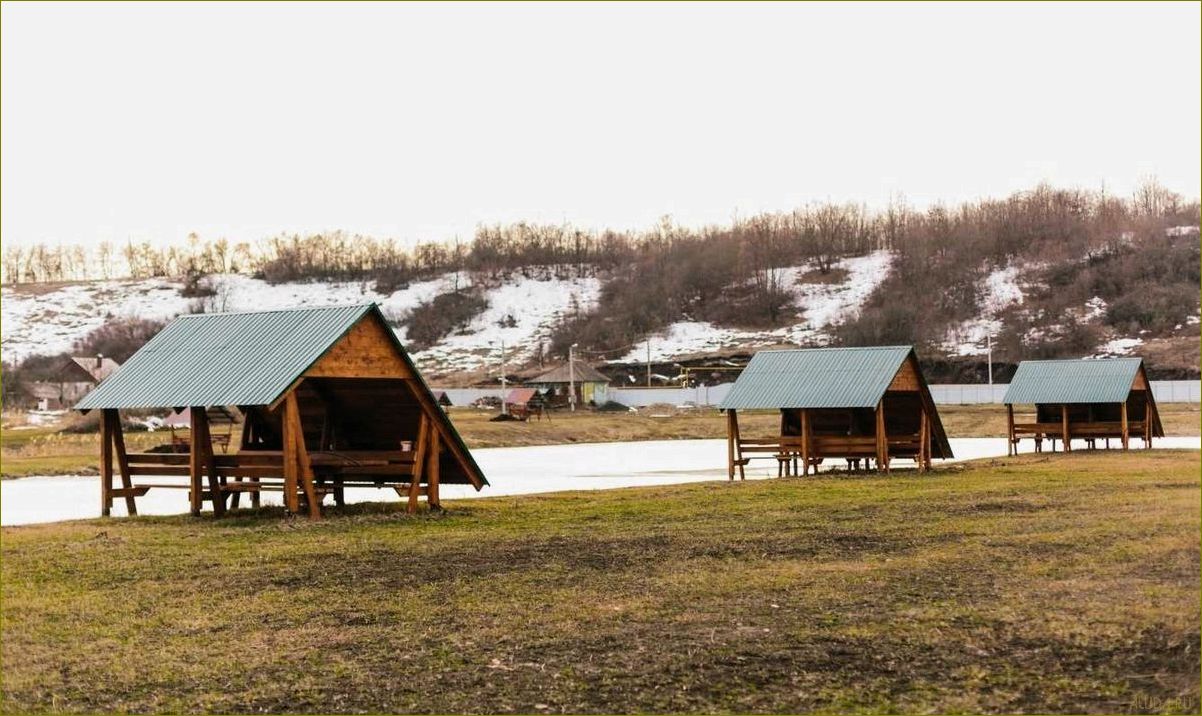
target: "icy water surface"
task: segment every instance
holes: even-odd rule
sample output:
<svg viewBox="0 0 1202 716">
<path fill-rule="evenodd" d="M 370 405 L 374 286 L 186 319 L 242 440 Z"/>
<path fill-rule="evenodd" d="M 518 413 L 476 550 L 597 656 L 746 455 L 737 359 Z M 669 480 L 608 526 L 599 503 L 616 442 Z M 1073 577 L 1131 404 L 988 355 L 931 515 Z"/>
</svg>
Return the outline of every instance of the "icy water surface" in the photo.
<svg viewBox="0 0 1202 716">
<path fill-rule="evenodd" d="M 726 479 L 726 440 L 719 439 L 579 444 L 473 450 L 473 454 L 491 484 L 478 493 L 468 486 L 444 485 L 441 490 L 444 501 L 463 498 L 669 484 Z M 0 523 L 5 526 L 98 517 L 100 513 L 99 479 L 94 476 L 49 476 L 0 481 Z M 137 501 L 139 513 L 153 516 L 188 512 L 187 492 L 182 490 L 152 489 Z M 1006 455 L 1004 438 L 962 438 L 950 440 L 957 460 Z M 393 489 L 347 488 L 347 502 L 399 500 Z M 760 479 L 776 475 L 775 461 L 755 460 L 747 470 L 747 479 Z M 1198 449 L 1202 444 L 1197 436 L 1157 440 L 1156 447 Z M 277 493 L 263 493 L 263 504 L 279 504 L 281 496 Z M 114 500 L 113 515 L 124 515 L 124 499 Z M 155 482 L 186 482 L 186 478 L 149 478 Z M 909 466 L 909 461 L 898 461 L 900 467 Z"/>
</svg>

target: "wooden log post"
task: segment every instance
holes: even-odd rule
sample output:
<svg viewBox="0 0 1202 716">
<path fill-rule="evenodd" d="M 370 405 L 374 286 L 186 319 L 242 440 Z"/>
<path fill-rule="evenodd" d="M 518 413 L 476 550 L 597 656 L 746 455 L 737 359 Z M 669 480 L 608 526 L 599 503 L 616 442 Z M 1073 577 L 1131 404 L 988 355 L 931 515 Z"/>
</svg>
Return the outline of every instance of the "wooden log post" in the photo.
<svg viewBox="0 0 1202 716">
<path fill-rule="evenodd" d="M 289 511 L 295 513 L 299 512 L 299 496 L 302 490 L 305 496 L 310 519 L 321 519 L 320 499 L 316 492 L 313 469 L 307 451 L 299 407 L 294 389 L 285 400 L 284 426 L 286 453 L 284 457 L 286 483 L 291 472 L 291 484 L 286 486 L 286 496 L 289 500 Z"/>
<path fill-rule="evenodd" d="M 728 458 L 728 480 L 733 482 L 735 471 L 735 443 L 734 430 L 732 420 L 734 413 L 734 409 L 728 409 L 726 418 Z"/>
<path fill-rule="evenodd" d="M 801 409 L 801 444 L 802 466 L 802 474 L 808 476 L 810 464 L 810 418 L 808 409 Z"/>
<path fill-rule="evenodd" d="M 193 514 L 199 514 L 202 508 L 204 496 L 202 476 L 207 475 L 209 487 L 209 498 L 216 516 L 224 515 L 225 508 L 225 500 L 219 477 L 216 472 L 215 460 L 205 407 L 191 407 L 190 412 L 190 475 L 192 482 L 191 490 L 198 496 L 193 503 Z"/>
<path fill-rule="evenodd" d="M 137 512 L 135 498 L 127 453 L 119 413 L 116 409 L 105 409 L 103 419 L 110 421 L 109 434 L 113 443 L 113 451 L 122 483 L 122 487 L 128 515 L 135 516 Z"/>
<path fill-rule="evenodd" d="M 430 429 L 428 418 L 424 412 L 420 415 L 414 457 L 414 465 L 409 486 L 407 512 L 411 514 L 416 512 L 418 508 L 418 500 L 420 492 L 420 485 L 427 462 L 426 456 L 429 449 L 429 433 L 435 432 Z"/>
<path fill-rule="evenodd" d="M 107 411 L 102 411 L 100 418 L 100 469 L 101 491 L 101 516 L 106 517 L 111 515 L 112 497 L 113 445 L 110 426 L 107 415 Z"/>
<path fill-rule="evenodd" d="M 875 432 L 877 463 L 877 471 L 889 472 L 888 447 L 888 442 L 883 401 L 883 396 L 876 408 L 876 423 Z"/>
<path fill-rule="evenodd" d="M 1071 452 L 1071 442 L 1069 426 L 1068 409 L 1067 404 L 1062 404 L 1062 437 L 1064 452 Z"/>
<path fill-rule="evenodd" d="M 929 428 L 929 419 L 924 406 L 920 414 L 919 447 L 917 459 L 918 469 L 920 473 L 926 471 L 927 467 L 928 432 Z"/>
<path fill-rule="evenodd" d="M 289 418 L 289 402 L 295 398 L 291 392 L 286 399 L 283 408 L 284 412 L 281 422 L 283 437 L 284 502 L 286 510 L 290 513 L 296 515 L 299 511 L 299 460 L 297 454 L 297 437 L 292 422 Z"/>
<path fill-rule="evenodd" d="M 440 456 L 441 450 L 439 432 L 430 430 L 430 438 L 429 465 L 427 477 L 427 503 L 430 510 L 435 511 L 441 510 L 439 493 L 440 473 Z"/>
<path fill-rule="evenodd" d="M 1128 408 L 1126 401 L 1123 401 L 1120 405 L 1121 439 L 1122 450 L 1127 451 L 1129 446 L 1129 431 Z"/>
<path fill-rule="evenodd" d="M 202 511 L 204 458 L 198 425 L 206 421 L 205 410 L 203 406 L 194 406 L 189 408 L 190 419 L 189 440 L 189 473 L 190 481 L 189 488 L 190 508 L 192 516 L 199 516 Z"/>
<path fill-rule="evenodd" d="M 741 438 L 737 418 L 737 412 L 733 409 L 729 411 L 729 424 L 733 434 L 736 462 L 738 468 L 740 480 L 745 480 L 745 467 L 742 452 Z"/>
<path fill-rule="evenodd" d="M 1154 436 L 1154 425 L 1156 413 L 1155 406 L 1151 398 L 1151 391 L 1149 387 L 1147 394 L 1145 413 L 1145 448 L 1151 449 Z"/>
<path fill-rule="evenodd" d="M 1013 404 L 1007 404 L 1007 413 L 1008 457 L 1017 454 L 1017 445 L 1015 441 L 1015 429 Z"/>
<path fill-rule="evenodd" d="M 932 466 L 933 424 L 929 415 L 927 417 L 927 427 L 924 445 L 924 466 L 926 470 L 930 470 Z"/>
</svg>

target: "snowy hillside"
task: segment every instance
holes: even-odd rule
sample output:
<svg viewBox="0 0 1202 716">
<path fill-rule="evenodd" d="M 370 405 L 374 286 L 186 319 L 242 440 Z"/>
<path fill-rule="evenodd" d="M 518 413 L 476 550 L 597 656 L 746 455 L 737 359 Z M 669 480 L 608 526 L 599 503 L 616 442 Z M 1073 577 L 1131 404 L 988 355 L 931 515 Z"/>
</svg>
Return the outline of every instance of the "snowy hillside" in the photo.
<svg viewBox="0 0 1202 716">
<path fill-rule="evenodd" d="M 97 281 L 66 284 L 25 284 L 3 287 L 0 321 L 0 351 L 5 361 L 17 361 L 34 354 L 55 354 L 72 350 L 74 343 L 112 318 L 135 317 L 163 320 L 188 312 L 241 311 L 319 305 L 377 302 L 405 344 L 409 342 L 402 322 L 413 309 L 443 294 L 472 286 L 470 275 L 450 273 L 386 294 L 375 291 L 373 282 L 317 282 L 272 284 L 242 274 L 220 274 L 206 279 L 216 295 L 199 298 L 182 297 L 183 282 L 163 279 Z M 413 353 L 422 369 L 439 374 L 497 369 L 502 343 L 511 372 L 533 361 L 569 312 L 586 312 L 599 306 L 601 280 L 594 277 L 556 278 L 552 270 L 532 270 L 472 288 L 484 301 L 482 311 L 429 348 Z M 829 342 L 836 326 L 854 318 L 893 268 L 893 254 L 884 250 L 835 262 L 828 274 L 819 274 L 811 264 L 777 269 L 778 284 L 792 296 L 791 315 L 780 328 L 750 331 L 682 317 L 649 338 L 651 360 L 659 361 L 774 345 L 821 345 Z M 941 347 L 951 356 L 982 355 L 988 335 L 997 337 L 1007 321 L 1039 313 L 1028 294 L 1042 264 L 1027 262 L 995 267 L 982 273 L 976 317 L 948 328 Z M 1103 329 L 1097 350 L 1102 354 L 1126 354 L 1144 343 L 1143 338 Z M 1099 324 L 1108 304 L 1096 296 L 1064 320 Z M 605 355 L 613 363 L 641 362 L 647 358 L 648 342 L 640 341 L 620 355 Z M 1047 322 L 1028 328 L 1024 342 L 1062 329 L 1061 325 Z M 1198 321 L 1194 315 L 1176 328 L 1188 332 Z"/>
<path fill-rule="evenodd" d="M 26 285 L 3 288 L 2 317 L 2 355 L 9 362 L 37 353 L 69 352 L 75 342 L 113 317 L 167 319 L 202 307 L 207 311 L 238 311 L 376 301 L 390 319 L 397 320 L 421 303 L 455 288 L 471 285 L 467 275 L 448 274 L 432 281 L 416 282 L 389 295 L 376 292 L 370 283 L 328 282 L 270 284 L 241 274 L 211 276 L 209 282 L 217 295 L 201 298 L 181 297 L 182 282 L 161 279 L 87 282 L 61 285 Z M 440 371 L 468 371 L 497 365 L 502 341 L 511 366 L 529 362 L 566 311 L 576 307 L 584 311 L 596 304 L 601 284 L 597 278 L 556 279 L 515 276 L 482 292 L 488 306 L 467 327 L 414 356 L 421 366 Z M 680 321 L 651 339 L 653 358 L 662 359 L 729 348 L 800 342 L 824 342 L 829 328 L 853 314 L 888 273 L 891 255 L 884 251 L 838 262 L 834 267 L 846 280 L 834 283 L 805 283 L 814 267 L 798 266 L 781 270 L 781 280 L 793 292 L 796 323 L 779 329 L 761 332 L 722 328 L 703 322 Z M 630 360 L 643 360 L 646 350 L 641 346 L 631 351 Z M 400 327 L 397 334 L 405 342 L 405 328 Z"/>
<path fill-rule="evenodd" d="M 821 344 L 829 341 L 829 329 L 854 315 L 863 303 L 888 274 L 892 257 L 888 251 L 877 251 L 864 256 L 840 260 L 832 266 L 837 272 L 846 271 L 846 279 L 837 283 L 806 283 L 805 277 L 813 274 L 815 266 L 805 265 L 782 269 L 782 281 L 794 297 L 793 307 L 797 317 L 794 324 L 768 331 L 748 331 L 719 327 L 707 322 L 683 321 L 674 323 L 664 332 L 651 336 L 651 360 L 659 361 L 694 354 L 712 352 L 737 347 L 742 348 L 786 344 Z M 636 362 L 647 358 L 646 343 L 632 348 L 630 352 L 612 362 Z"/>
<path fill-rule="evenodd" d="M 217 295 L 199 299 L 180 296 L 181 282 L 161 279 L 87 282 L 57 286 L 39 285 L 5 286 L 0 304 L 0 348 L 4 361 L 15 361 L 36 353 L 51 354 L 69 351 L 75 342 L 113 317 L 137 317 L 163 320 L 191 311 L 202 303 L 206 311 L 242 311 L 304 306 L 376 302 L 390 319 L 399 319 L 420 303 L 455 288 L 456 278 L 452 273 L 430 281 L 417 282 L 390 294 L 377 293 L 367 282 L 325 282 L 272 284 L 246 276 L 231 274 L 215 276 L 210 281 Z M 520 277 L 484 292 L 489 307 L 461 333 L 447 337 L 441 344 L 414 355 L 422 366 L 443 370 L 473 370 L 495 361 L 504 340 L 510 360 L 529 360 L 539 340 L 545 338 L 564 311 L 576 304 L 585 309 L 595 301 L 599 286 L 597 279 L 543 280 Z M 457 284 L 462 287 L 471 283 L 461 275 Z M 406 339 L 403 328 L 397 331 L 402 341 Z"/>
</svg>

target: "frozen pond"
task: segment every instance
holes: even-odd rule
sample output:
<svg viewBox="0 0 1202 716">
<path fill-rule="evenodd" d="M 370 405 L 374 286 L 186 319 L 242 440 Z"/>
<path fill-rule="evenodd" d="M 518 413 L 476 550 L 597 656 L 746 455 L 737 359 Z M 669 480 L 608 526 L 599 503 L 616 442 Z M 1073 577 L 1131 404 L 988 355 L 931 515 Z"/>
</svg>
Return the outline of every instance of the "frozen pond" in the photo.
<svg viewBox="0 0 1202 716">
<path fill-rule="evenodd" d="M 474 455 L 491 484 L 478 493 L 467 486 L 445 485 L 441 489 L 443 500 L 575 490 L 593 490 L 726 479 L 726 443 L 725 439 L 582 444 L 473 450 Z M 0 525 L 15 525 L 99 517 L 100 505 L 99 482 L 96 476 L 49 476 L 0 481 Z M 152 489 L 137 501 L 139 514 L 155 515 L 178 514 L 188 512 L 187 493 L 182 490 Z M 961 438 L 950 440 L 958 460 L 1006 455 L 1005 438 Z M 399 500 L 393 489 L 347 488 L 347 502 Z M 749 480 L 776 476 L 776 464 L 770 460 L 754 460 L 747 469 Z M 1202 444 L 1198 437 L 1158 439 L 1156 447 L 1198 449 Z M 279 504 L 281 497 L 278 493 L 263 493 L 263 504 Z M 113 515 L 124 515 L 124 499 L 114 500 Z M 154 478 L 155 483 L 175 479 L 184 484 L 187 478 Z M 909 461 L 898 461 L 901 468 L 910 465 Z"/>
</svg>

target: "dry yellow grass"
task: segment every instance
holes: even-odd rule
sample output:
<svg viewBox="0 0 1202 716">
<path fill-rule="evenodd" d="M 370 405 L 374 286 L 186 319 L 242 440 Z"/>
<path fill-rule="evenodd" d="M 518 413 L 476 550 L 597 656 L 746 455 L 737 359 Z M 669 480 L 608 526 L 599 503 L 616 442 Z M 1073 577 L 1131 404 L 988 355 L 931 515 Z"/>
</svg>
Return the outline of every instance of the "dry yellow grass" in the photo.
<svg viewBox="0 0 1202 716">
<path fill-rule="evenodd" d="M 97 520 L 2 530 L 2 708 L 14 712 L 544 712 L 1197 713 L 1199 686 L 1199 452 L 1167 451 L 1023 456 L 940 468 L 928 476 L 839 477 L 712 483 L 448 503 L 448 514 L 409 516 L 392 504 L 332 509 L 324 522 L 288 521 L 276 510 L 218 521 L 186 517 Z"/>
</svg>

